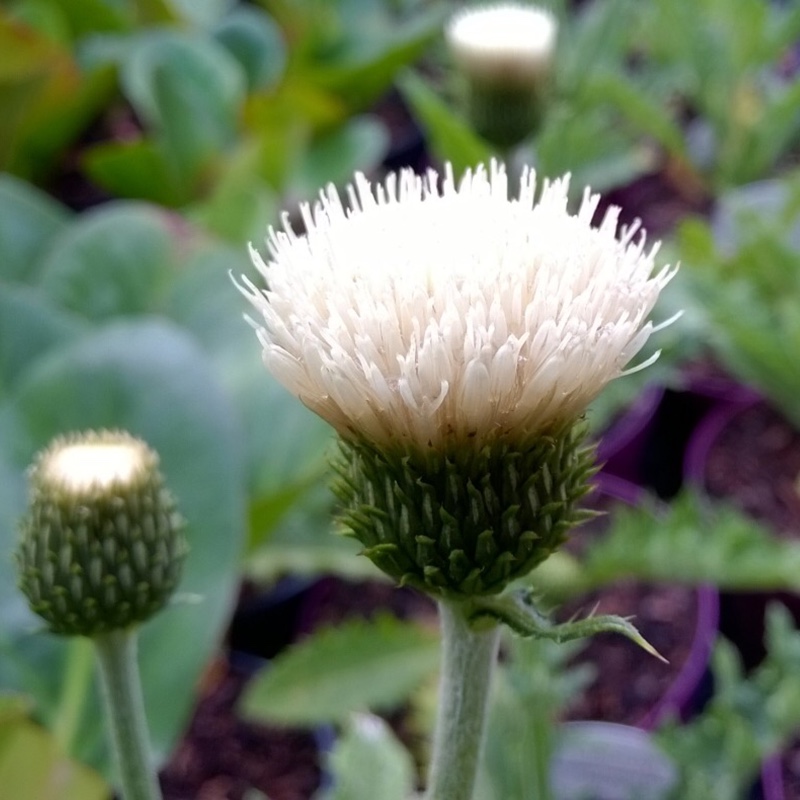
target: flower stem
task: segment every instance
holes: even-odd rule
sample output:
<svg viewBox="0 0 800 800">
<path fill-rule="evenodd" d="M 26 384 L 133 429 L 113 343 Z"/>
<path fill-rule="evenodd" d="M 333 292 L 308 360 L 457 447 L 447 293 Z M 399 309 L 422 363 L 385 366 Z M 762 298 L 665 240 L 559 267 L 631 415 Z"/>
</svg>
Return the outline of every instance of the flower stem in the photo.
<svg viewBox="0 0 800 800">
<path fill-rule="evenodd" d="M 459 605 L 441 601 L 439 607 L 443 641 L 443 654 L 438 712 L 428 784 L 424 800 L 472 800 L 481 752 L 491 675 L 496 659 L 499 635 L 499 626 L 480 632 L 471 629 L 463 610 Z"/>
<path fill-rule="evenodd" d="M 135 630 L 115 630 L 93 638 L 99 662 L 103 689 L 103 696 L 124 800 L 161 800 L 162 796 L 159 787 L 156 774 L 150 760 L 149 741 L 137 661 L 137 643 Z"/>
<path fill-rule="evenodd" d="M 94 674 L 92 649 L 88 641 L 82 637 L 71 637 L 68 641 L 64 678 L 53 728 L 53 735 L 64 753 L 71 753 L 74 741 L 79 729 L 86 701 Z"/>
</svg>

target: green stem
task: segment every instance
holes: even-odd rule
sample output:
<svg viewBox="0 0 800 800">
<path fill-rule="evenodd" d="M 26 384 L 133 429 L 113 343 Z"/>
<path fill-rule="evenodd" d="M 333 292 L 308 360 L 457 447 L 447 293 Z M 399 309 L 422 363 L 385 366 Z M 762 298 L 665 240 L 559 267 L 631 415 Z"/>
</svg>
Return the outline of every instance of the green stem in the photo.
<svg viewBox="0 0 800 800">
<path fill-rule="evenodd" d="M 532 745 L 531 750 L 534 760 L 534 778 L 536 786 L 536 792 L 535 797 L 539 800 L 550 800 L 551 795 L 550 786 L 550 765 L 552 758 L 553 745 L 552 741 L 553 733 L 552 723 L 545 712 L 533 715 L 528 733 L 532 734 Z"/>
<path fill-rule="evenodd" d="M 500 627 L 495 626 L 488 630 L 476 631 L 471 628 L 467 619 L 466 610 L 442 600 L 439 607 L 443 641 L 443 657 L 441 669 L 439 705 L 428 784 L 425 800 L 472 800 L 481 752 L 491 675 L 496 659 Z"/>
<path fill-rule="evenodd" d="M 135 630 L 117 630 L 93 638 L 99 661 L 105 706 L 124 800 L 162 800 L 156 774 L 150 760 L 149 741 L 137 661 L 137 643 Z"/>
<path fill-rule="evenodd" d="M 93 675 L 93 662 L 92 649 L 88 641 L 81 637 L 72 637 L 68 642 L 64 678 L 60 697 L 53 725 L 53 735 L 64 753 L 71 753 L 73 742 L 78 731 Z"/>
</svg>

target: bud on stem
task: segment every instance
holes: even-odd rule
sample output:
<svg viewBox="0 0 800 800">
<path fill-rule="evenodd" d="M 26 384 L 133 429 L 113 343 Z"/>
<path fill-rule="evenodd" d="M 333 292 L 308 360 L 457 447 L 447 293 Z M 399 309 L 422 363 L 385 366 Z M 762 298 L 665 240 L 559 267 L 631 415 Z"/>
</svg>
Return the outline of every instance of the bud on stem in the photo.
<svg viewBox="0 0 800 800">
<path fill-rule="evenodd" d="M 31 500 L 21 524 L 21 538 L 16 552 L 20 587 L 34 612 L 43 618 L 51 631 L 58 634 L 93 636 L 113 630 L 124 629 L 149 619 L 167 602 L 178 582 L 187 549 L 181 517 L 158 469 L 158 456 L 141 441 L 123 432 L 107 431 L 58 438 L 36 458 L 30 472 Z"/>
</svg>

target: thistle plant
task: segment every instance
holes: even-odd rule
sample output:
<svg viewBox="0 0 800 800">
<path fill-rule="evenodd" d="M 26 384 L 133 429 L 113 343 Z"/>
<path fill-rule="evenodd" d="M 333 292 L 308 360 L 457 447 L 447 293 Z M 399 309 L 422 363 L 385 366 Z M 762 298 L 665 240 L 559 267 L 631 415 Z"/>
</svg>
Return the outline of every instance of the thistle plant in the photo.
<svg viewBox="0 0 800 800">
<path fill-rule="evenodd" d="M 21 523 L 21 534 L 16 554 L 20 587 L 33 611 L 41 617 L 53 634 L 88 637 L 94 645 L 100 670 L 104 700 L 124 800 L 157 800 L 161 796 L 151 760 L 136 656 L 136 629 L 165 606 L 177 585 L 187 549 L 182 518 L 158 468 L 158 455 L 143 442 L 122 431 L 89 432 L 57 438 L 37 456 L 30 470 L 31 501 Z"/>
<path fill-rule="evenodd" d="M 467 116 L 476 131 L 489 142 L 507 153 L 539 130 L 549 88 L 558 29 L 555 17 L 547 10 L 518 3 L 490 3 L 484 5 L 463 9 L 454 15 L 445 29 L 445 39 L 454 63 L 463 79 L 463 99 Z"/>
<path fill-rule="evenodd" d="M 471 800 L 480 753 L 488 691 L 501 623 L 520 633 L 564 640 L 603 630 L 616 630 L 644 643 L 627 620 L 601 616 L 553 627 L 533 606 L 529 592 L 509 587 L 555 551 L 587 513 L 580 507 L 596 466 L 582 420 L 585 409 L 610 380 L 620 377 L 656 328 L 647 318 L 674 269 L 655 270 L 656 247 L 648 248 L 635 227 L 618 231 L 618 209 L 610 209 L 598 226 L 592 225 L 599 198 L 586 192 L 576 214 L 567 209 L 568 177 L 545 183 L 538 193 L 534 172 L 524 171 L 517 196 L 510 200 L 505 168 L 496 164 L 467 173 L 458 184 L 448 167 L 442 179 L 432 170 L 422 178 L 406 170 L 375 186 L 359 175 L 347 192 L 348 208 L 330 187 L 314 207 L 303 207 L 304 234 L 269 230 L 267 260 L 253 250 L 252 257 L 268 288 L 262 289 L 245 276 L 239 287 L 261 316 L 254 322 L 266 366 L 288 390 L 333 426 L 339 435 L 335 485 L 343 529 L 363 543 L 365 556 L 400 583 L 414 586 L 438 600 L 444 638 L 439 710 L 426 797 L 430 800 Z"/>
</svg>

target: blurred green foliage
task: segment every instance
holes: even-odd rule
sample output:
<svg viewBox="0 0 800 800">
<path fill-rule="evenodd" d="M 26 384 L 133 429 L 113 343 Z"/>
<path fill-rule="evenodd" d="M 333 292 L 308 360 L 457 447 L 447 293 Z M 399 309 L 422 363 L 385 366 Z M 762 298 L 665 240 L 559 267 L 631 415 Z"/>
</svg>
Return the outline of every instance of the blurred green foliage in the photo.
<svg viewBox="0 0 800 800">
<path fill-rule="evenodd" d="M 800 358 L 800 179 L 794 171 L 779 178 L 755 183 L 721 195 L 711 221 L 688 219 L 678 229 L 678 247 L 692 290 L 692 301 L 705 317 L 706 339 L 712 351 L 731 373 L 760 390 L 796 427 L 800 427 L 800 374 L 793 366 Z"/>
<path fill-rule="evenodd" d="M 110 195 L 146 200 L 187 211 L 211 231 L 238 242 L 259 234 L 276 215 L 278 198 L 309 198 L 327 181 L 342 182 L 355 170 L 375 168 L 387 151 L 388 139 L 385 127 L 374 115 L 363 115 L 389 88 L 398 69 L 418 58 L 438 32 L 444 15 L 439 7 L 412 14 L 395 13 L 383 2 L 265 2 L 263 7 L 225 2 L 180 2 L 173 0 L 67 3 L 50 0 L 19 0 L 0 13 L 0 47 L 7 76 L 0 84 L 0 111 L 8 121 L 0 147 L 0 168 L 43 182 L 65 158 L 75 159 L 87 178 Z"/>
</svg>

